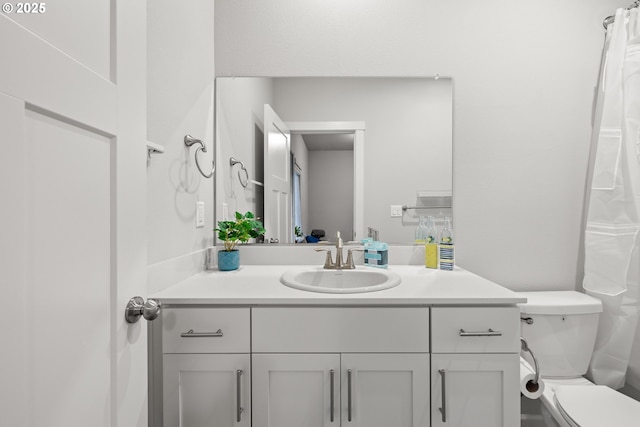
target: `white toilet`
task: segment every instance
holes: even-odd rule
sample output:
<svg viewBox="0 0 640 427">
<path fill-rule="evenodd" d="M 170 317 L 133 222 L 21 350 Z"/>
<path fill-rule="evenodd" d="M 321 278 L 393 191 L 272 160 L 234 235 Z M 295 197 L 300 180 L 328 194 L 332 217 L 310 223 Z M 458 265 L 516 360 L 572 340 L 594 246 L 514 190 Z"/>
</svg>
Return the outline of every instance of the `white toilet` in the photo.
<svg viewBox="0 0 640 427">
<path fill-rule="evenodd" d="M 640 403 L 606 386 L 595 385 L 581 376 L 587 371 L 595 343 L 599 314 L 603 309 L 600 301 L 587 295 L 572 291 L 550 291 L 548 292 L 524 292 L 518 293 L 528 299 L 527 303 L 520 304 L 522 335 L 537 358 L 541 375 L 546 386 L 540 399 L 557 424 L 562 427 L 640 427 Z M 522 356 L 533 366 L 532 358 L 526 353 Z"/>
</svg>

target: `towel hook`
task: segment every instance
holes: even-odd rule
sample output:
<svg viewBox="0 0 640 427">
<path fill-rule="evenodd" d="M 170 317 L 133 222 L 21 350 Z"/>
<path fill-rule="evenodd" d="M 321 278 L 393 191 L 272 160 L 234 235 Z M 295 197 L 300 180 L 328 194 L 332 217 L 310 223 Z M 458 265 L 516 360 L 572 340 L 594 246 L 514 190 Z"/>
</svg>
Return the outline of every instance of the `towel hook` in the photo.
<svg viewBox="0 0 640 427">
<path fill-rule="evenodd" d="M 206 146 L 204 144 L 201 140 L 195 138 L 190 135 L 186 135 L 184 138 L 184 142 L 187 147 L 190 147 L 196 144 L 201 145 L 197 149 L 195 153 L 195 159 L 196 165 L 201 174 L 206 178 L 211 178 L 215 170 L 215 161 L 212 161 L 212 168 L 210 173 L 208 174 L 205 173 L 200 166 L 198 160 L 198 152 L 201 151 L 205 153 L 207 152 Z"/>
<path fill-rule="evenodd" d="M 241 168 L 245 173 L 246 177 L 244 181 L 243 183 L 243 181 L 239 171 L 238 172 L 238 177 L 241 185 L 245 188 L 247 187 L 249 179 L 249 176 L 248 171 L 242 162 L 238 160 L 231 156 L 230 161 L 230 166 L 233 167 L 234 165 L 239 164 Z"/>
</svg>

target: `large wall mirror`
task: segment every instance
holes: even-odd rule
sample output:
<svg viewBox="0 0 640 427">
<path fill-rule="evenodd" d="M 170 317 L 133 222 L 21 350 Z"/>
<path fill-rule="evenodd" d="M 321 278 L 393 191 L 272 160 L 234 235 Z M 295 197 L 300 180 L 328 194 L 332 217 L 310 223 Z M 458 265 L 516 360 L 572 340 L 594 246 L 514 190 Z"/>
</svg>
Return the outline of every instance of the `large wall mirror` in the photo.
<svg viewBox="0 0 640 427">
<path fill-rule="evenodd" d="M 216 82 L 216 221 L 231 218 L 235 211 L 252 211 L 264 220 L 267 240 L 278 240 L 280 244 L 296 242 L 296 225 L 305 236 L 325 234 L 322 240 L 333 241 L 338 230 L 345 241 L 365 238 L 369 227 L 379 230 L 380 240 L 392 243 L 411 243 L 420 216 L 452 217 L 452 82 L 451 78 L 297 77 L 217 77 Z"/>
</svg>

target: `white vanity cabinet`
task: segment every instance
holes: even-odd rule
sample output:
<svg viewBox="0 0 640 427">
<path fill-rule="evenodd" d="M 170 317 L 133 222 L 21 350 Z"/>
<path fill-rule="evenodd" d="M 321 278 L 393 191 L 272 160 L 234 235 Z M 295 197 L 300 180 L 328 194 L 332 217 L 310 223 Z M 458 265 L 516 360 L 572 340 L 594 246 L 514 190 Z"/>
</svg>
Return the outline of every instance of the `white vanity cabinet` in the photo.
<svg viewBox="0 0 640 427">
<path fill-rule="evenodd" d="M 430 427 L 511 427 L 519 425 L 519 309 L 514 306 L 393 306 L 249 306 L 239 307 L 192 305 L 169 305 L 163 312 L 161 322 L 153 322 L 151 349 L 153 361 L 151 425 L 155 427 L 198 427 L 202 426 L 231 427 Z"/>
<path fill-rule="evenodd" d="M 315 308 L 257 308 L 253 310 L 252 322 L 253 338 L 253 427 L 280 427 L 295 426 L 324 427 L 336 426 L 387 427 L 429 427 L 429 311 L 428 307 L 384 308 L 353 307 Z"/>
<path fill-rule="evenodd" d="M 218 427 L 251 427 L 251 405 L 250 308 L 189 308 L 164 309 L 162 320 L 162 359 L 162 414 L 152 418 L 154 426 L 174 427 L 202 427 L 214 425 Z"/>
<path fill-rule="evenodd" d="M 520 341 L 519 310 L 515 307 L 433 307 L 432 312 L 431 399 L 431 426 L 466 427 L 510 427 L 520 425 L 519 358 Z"/>
</svg>

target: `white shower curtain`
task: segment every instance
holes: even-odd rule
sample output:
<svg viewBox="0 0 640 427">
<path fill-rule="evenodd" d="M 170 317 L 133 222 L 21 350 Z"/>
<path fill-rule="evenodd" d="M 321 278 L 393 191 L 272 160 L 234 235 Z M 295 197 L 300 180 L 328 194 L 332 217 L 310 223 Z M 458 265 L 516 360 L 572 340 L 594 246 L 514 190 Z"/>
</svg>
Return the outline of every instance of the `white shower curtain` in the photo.
<svg viewBox="0 0 640 427">
<path fill-rule="evenodd" d="M 608 27 L 598 92 L 598 100 L 592 142 L 595 154 L 585 233 L 585 272 L 583 286 L 587 293 L 601 300 L 605 311 L 601 314 L 596 346 L 588 374 L 594 382 L 618 389 L 624 384 L 640 310 L 640 57 L 640 22 L 637 9 L 616 11 L 614 24 Z"/>
</svg>

